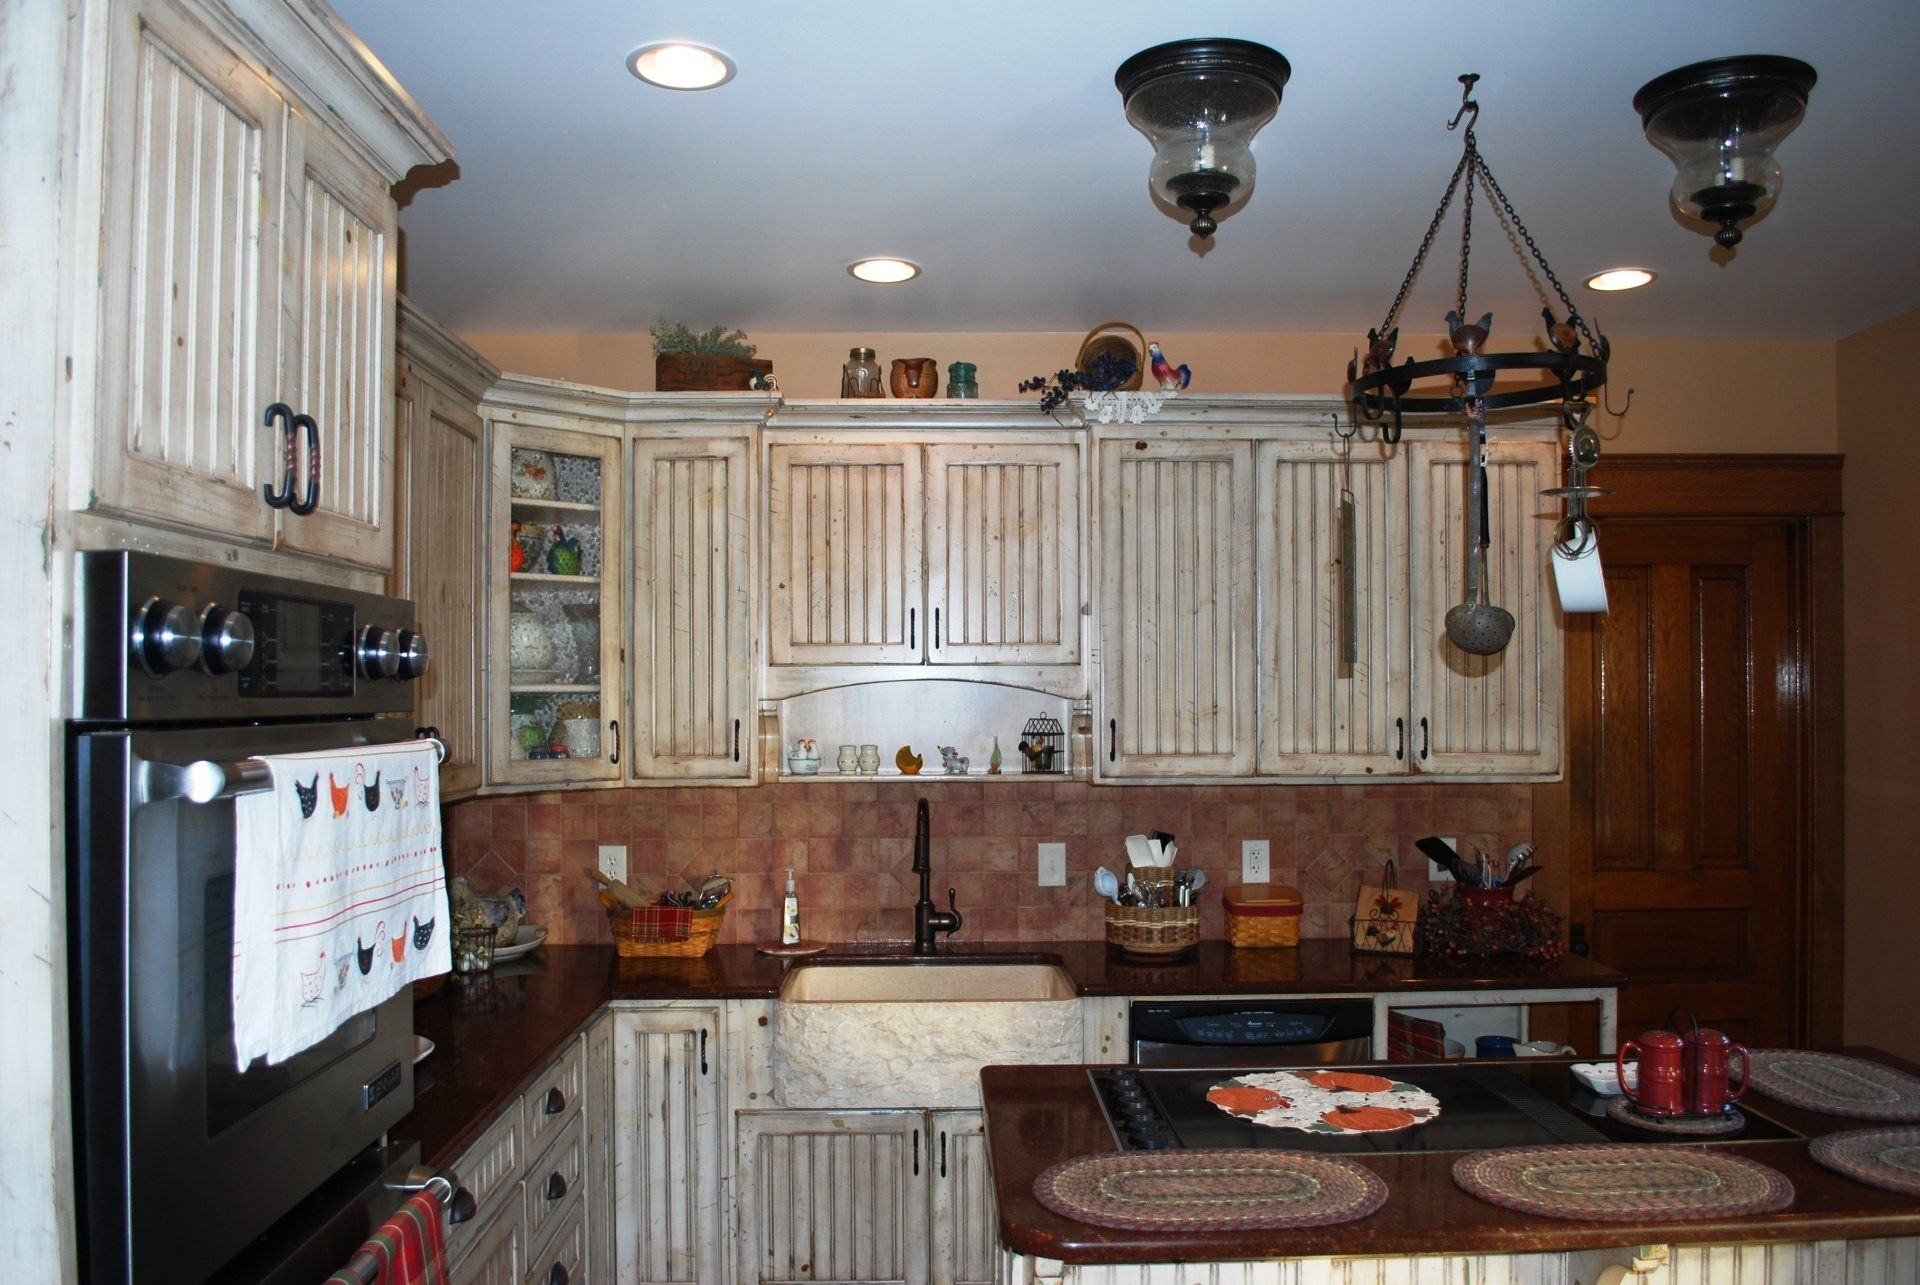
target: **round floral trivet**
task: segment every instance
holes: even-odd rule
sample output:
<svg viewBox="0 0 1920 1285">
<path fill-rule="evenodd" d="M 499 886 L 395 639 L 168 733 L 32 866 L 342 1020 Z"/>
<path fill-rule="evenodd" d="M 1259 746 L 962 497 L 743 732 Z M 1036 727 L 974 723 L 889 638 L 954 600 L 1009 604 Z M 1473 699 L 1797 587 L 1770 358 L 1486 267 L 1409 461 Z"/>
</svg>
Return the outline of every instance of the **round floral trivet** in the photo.
<svg viewBox="0 0 1920 1285">
<path fill-rule="evenodd" d="M 1207 1099 L 1221 1111 L 1265 1127 L 1324 1134 L 1397 1131 L 1428 1122 L 1441 1112 L 1436 1096 L 1415 1085 L 1367 1073 L 1331 1070 L 1248 1074 L 1223 1081 L 1208 1090 Z"/>
<path fill-rule="evenodd" d="M 1620 1124 L 1658 1134 L 1707 1138 L 1734 1135 L 1744 1129 L 1746 1122 L 1744 1114 L 1736 1107 L 1718 1116 L 1697 1116 L 1657 1117 L 1643 1113 L 1625 1098 L 1608 1099 L 1606 1110 L 1607 1116 Z"/>
<path fill-rule="evenodd" d="M 1837 1054 L 1788 1050 L 1753 1050 L 1750 1055 L 1750 1087 L 1770 1097 L 1793 1106 L 1832 1115 L 1892 1122 L 1920 1121 L 1920 1077 L 1864 1059 Z"/>
<path fill-rule="evenodd" d="M 1332 1225 L 1366 1217 L 1381 1207 L 1388 1195 L 1386 1184 L 1368 1168 L 1340 1157 L 1303 1152 L 1236 1149 L 1087 1156 L 1052 1166 L 1035 1180 L 1033 1192 L 1042 1205 L 1059 1215 L 1096 1226 L 1135 1231 L 1219 1231 L 1285 1229 Z"/>
<path fill-rule="evenodd" d="M 1623 1221 L 1708 1219 L 1775 1211 L 1791 1205 L 1795 1194 L 1789 1180 L 1770 1168 L 1727 1154 L 1652 1144 L 1541 1146 L 1477 1152 L 1460 1159 L 1452 1171 L 1457 1185 L 1485 1202 L 1526 1213 L 1571 1220 Z"/>
<path fill-rule="evenodd" d="M 1834 1133 L 1817 1138 L 1810 1144 L 1809 1154 L 1817 1163 L 1862 1183 L 1907 1195 L 1920 1196 L 1920 1127 L 1892 1127 Z"/>
</svg>

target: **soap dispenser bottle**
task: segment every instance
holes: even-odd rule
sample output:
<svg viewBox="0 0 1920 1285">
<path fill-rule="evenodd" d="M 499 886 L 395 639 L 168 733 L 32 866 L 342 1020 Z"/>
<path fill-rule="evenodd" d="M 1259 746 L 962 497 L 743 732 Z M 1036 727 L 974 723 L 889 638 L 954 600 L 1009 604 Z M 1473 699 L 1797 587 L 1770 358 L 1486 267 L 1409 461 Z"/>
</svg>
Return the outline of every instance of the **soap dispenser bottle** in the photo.
<svg viewBox="0 0 1920 1285">
<path fill-rule="evenodd" d="M 799 909 L 793 869 L 788 869 L 783 906 L 781 938 L 782 945 L 791 946 L 798 945 L 801 939 Z"/>
</svg>

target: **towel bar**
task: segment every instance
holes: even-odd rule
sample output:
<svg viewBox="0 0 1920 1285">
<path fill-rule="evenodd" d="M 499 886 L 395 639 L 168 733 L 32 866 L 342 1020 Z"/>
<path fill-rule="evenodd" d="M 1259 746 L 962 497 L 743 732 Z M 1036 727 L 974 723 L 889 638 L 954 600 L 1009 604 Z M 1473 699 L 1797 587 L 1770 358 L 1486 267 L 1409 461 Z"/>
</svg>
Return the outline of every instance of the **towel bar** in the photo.
<svg viewBox="0 0 1920 1285">
<path fill-rule="evenodd" d="M 235 761 L 200 760 L 184 765 L 150 762 L 146 764 L 145 801 L 154 802 L 179 798 L 199 805 L 246 794 L 262 792 L 272 787 L 271 771 L 263 760 L 251 758 Z M 437 763 L 444 763 L 449 753 L 445 740 L 431 736 L 421 738 L 434 744 Z"/>
<path fill-rule="evenodd" d="M 388 1184 L 390 1189 L 409 1195 L 424 1190 L 430 1192 L 448 1214 L 449 1222 L 458 1223 L 470 1218 L 474 1211 L 474 1197 L 464 1188 L 459 1186 L 456 1177 L 421 1166 L 417 1166 L 398 1182 Z M 354 1253 L 342 1269 L 342 1273 L 368 1285 L 376 1285 L 379 1267 L 378 1260 L 372 1251 L 364 1247 Z"/>
</svg>

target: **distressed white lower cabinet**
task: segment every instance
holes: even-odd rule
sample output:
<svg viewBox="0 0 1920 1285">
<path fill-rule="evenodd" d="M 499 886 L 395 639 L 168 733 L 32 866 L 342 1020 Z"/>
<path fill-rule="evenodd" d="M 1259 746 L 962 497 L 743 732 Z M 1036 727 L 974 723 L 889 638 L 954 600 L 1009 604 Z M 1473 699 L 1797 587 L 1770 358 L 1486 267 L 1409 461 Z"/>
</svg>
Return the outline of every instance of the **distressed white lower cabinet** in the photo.
<svg viewBox="0 0 1920 1285">
<path fill-rule="evenodd" d="M 1101 777 L 1246 776 L 1254 772 L 1256 702 L 1254 660 L 1255 589 L 1253 445 L 1245 441 L 1202 439 L 1167 441 L 1158 439 L 1110 440 L 1101 443 L 1098 530 L 1101 628 L 1100 681 L 1095 730 L 1096 770 Z"/>
<path fill-rule="evenodd" d="M 932 1113 L 930 1124 L 934 1134 L 936 1158 L 932 1182 L 932 1279 L 935 1285 L 988 1285 L 998 1279 L 1002 1256 L 998 1233 L 998 1216 L 981 1112 L 950 1111 Z"/>
<path fill-rule="evenodd" d="M 583 1203 L 589 1243 L 588 1260 L 598 1267 L 601 1280 L 611 1278 L 610 1268 L 615 1262 L 614 1248 L 617 1217 L 613 1171 L 614 1065 L 615 1017 L 609 1012 L 597 1018 L 586 1034 L 586 1059 L 587 1177 Z"/>
<path fill-rule="evenodd" d="M 738 1274 L 740 1285 L 795 1282 L 920 1284 L 930 1279 L 928 1174 L 931 1157 L 926 1113 L 915 1111 L 796 1111 L 740 1112 L 737 1127 L 740 1162 L 736 1200 L 743 1235 Z"/>
<path fill-rule="evenodd" d="M 614 1278 L 625 1285 L 723 1280 L 726 1241 L 722 1216 L 720 1010 L 713 1006 L 615 1010 L 612 1043 L 614 1117 L 613 1142 L 615 1233 Z"/>
</svg>

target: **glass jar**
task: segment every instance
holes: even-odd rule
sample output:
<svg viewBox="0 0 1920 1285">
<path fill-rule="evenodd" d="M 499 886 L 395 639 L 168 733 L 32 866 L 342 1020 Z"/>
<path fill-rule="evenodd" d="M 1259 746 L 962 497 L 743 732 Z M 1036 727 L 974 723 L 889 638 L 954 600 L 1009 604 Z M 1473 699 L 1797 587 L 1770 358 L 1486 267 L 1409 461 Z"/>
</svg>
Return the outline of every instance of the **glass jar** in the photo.
<svg viewBox="0 0 1920 1285">
<path fill-rule="evenodd" d="M 849 359 L 843 367 L 840 395 L 844 398 L 883 398 L 887 394 L 882 370 L 873 349 L 858 346 L 850 350 Z"/>
<path fill-rule="evenodd" d="M 957 360 L 949 365 L 948 374 L 948 397 L 956 399 L 977 399 L 979 395 L 975 364 Z"/>
</svg>

